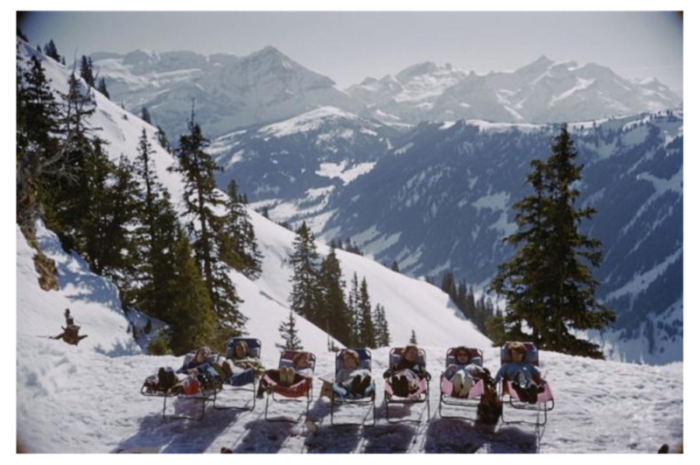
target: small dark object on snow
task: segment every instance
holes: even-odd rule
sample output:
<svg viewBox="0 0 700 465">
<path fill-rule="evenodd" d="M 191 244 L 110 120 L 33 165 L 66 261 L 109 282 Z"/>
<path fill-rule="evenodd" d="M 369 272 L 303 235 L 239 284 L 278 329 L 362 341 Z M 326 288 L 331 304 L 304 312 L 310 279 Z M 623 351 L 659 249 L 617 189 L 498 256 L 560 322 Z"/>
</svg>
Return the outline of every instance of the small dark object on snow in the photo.
<svg viewBox="0 0 700 465">
<path fill-rule="evenodd" d="M 62 327 L 63 331 L 62 333 L 52 338 L 57 340 L 61 339 L 65 342 L 72 345 L 78 345 L 80 341 L 89 336 L 85 335 L 79 335 L 80 326 L 76 325 L 73 318 L 71 317 L 69 309 L 66 309 L 64 313 L 65 318 L 66 322 L 66 327 Z"/>
<path fill-rule="evenodd" d="M 668 454 L 670 451 L 669 445 L 664 443 L 658 451 L 659 454 Z"/>
<path fill-rule="evenodd" d="M 488 373 L 487 376 L 483 379 L 484 385 L 484 392 L 480 400 L 477 411 L 477 422 L 484 424 L 491 425 L 497 424 L 502 414 L 503 407 L 502 402 L 497 392 L 495 383 Z"/>
<path fill-rule="evenodd" d="M 232 454 L 233 452 L 232 450 L 226 447 L 222 447 L 220 453 L 223 454 Z"/>
</svg>

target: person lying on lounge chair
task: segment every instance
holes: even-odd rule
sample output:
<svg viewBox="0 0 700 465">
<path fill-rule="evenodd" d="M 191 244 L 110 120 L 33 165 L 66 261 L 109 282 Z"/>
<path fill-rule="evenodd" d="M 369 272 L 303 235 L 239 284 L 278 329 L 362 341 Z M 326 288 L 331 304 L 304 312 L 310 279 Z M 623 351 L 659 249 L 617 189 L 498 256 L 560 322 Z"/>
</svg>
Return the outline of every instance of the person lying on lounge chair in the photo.
<svg viewBox="0 0 700 465">
<path fill-rule="evenodd" d="M 339 394 L 343 396 L 351 395 L 358 396 L 363 396 L 365 392 L 372 382 L 372 377 L 370 371 L 364 368 L 360 368 L 360 360 L 359 355 L 356 351 L 348 349 L 343 352 L 343 367 L 336 374 L 334 390 Z"/>
<path fill-rule="evenodd" d="M 293 367 L 284 367 L 277 369 L 267 370 L 264 374 L 275 382 L 284 386 L 291 386 L 313 376 L 313 373 L 310 362 L 310 357 L 308 352 L 298 352 L 293 359 Z M 262 399 L 263 393 L 269 386 L 264 377 L 259 384 L 257 397 Z"/>
<path fill-rule="evenodd" d="M 419 383 L 422 379 L 426 379 L 430 380 L 430 375 L 422 364 L 419 363 L 419 348 L 415 345 L 408 345 L 403 349 L 401 358 L 397 364 L 391 367 L 384 373 L 384 377 L 391 386 L 396 395 L 402 397 L 407 397 L 412 394 L 419 390 Z"/>
<path fill-rule="evenodd" d="M 198 349 L 190 361 L 183 363 L 182 367 L 175 371 L 169 367 L 162 367 L 158 370 L 158 374 L 147 378 L 145 383 L 150 391 L 155 391 L 164 392 L 170 395 L 181 394 L 194 394 L 200 391 L 202 386 L 207 386 L 211 384 L 211 381 L 220 375 L 221 367 L 217 366 L 216 368 L 210 363 L 209 359 L 211 352 L 209 348 L 205 346 Z"/>
<path fill-rule="evenodd" d="M 531 404 L 537 403 L 538 394 L 545 391 L 544 386 L 546 382 L 541 376 L 539 369 L 532 363 L 525 362 L 526 348 L 522 343 L 516 342 L 509 345 L 508 349 L 510 353 L 512 361 L 501 366 L 495 377 L 495 382 L 498 383 L 502 379 L 508 380 L 516 391 L 519 397 Z"/>
<path fill-rule="evenodd" d="M 238 341 L 234 347 L 234 358 L 225 361 L 222 365 L 222 369 L 226 376 L 236 375 L 242 373 L 246 370 L 253 369 L 256 378 L 259 378 L 265 371 L 264 366 L 258 358 L 251 356 L 248 344 L 244 341 Z"/>
<path fill-rule="evenodd" d="M 455 348 L 455 363 L 448 366 L 445 372 L 445 377 L 452 382 L 454 395 L 461 397 L 466 397 L 476 380 L 481 379 L 486 375 L 486 371 L 478 365 L 472 362 L 471 358 L 471 354 L 468 348 L 462 346 Z"/>
</svg>

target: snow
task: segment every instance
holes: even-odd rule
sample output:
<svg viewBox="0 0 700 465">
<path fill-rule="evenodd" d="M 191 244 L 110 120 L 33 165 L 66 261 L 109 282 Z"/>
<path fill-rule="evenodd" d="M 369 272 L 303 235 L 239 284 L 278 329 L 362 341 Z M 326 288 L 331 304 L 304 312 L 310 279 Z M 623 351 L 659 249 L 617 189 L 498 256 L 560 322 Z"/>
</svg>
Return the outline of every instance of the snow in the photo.
<svg viewBox="0 0 700 465">
<path fill-rule="evenodd" d="M 330 118 L 358 119 L 357 115 L 329 106 L 324 106 L 284 121 L 265 126 L 258 131 L 261 133 L 273 137 L 279 138 L 295 134 L 318 130 L 325 119 Z"/>
<path fill-rule="evenodd" d="M 483 196 L 476 200 L 477 201 L 472 202 L 472 206 L 479 212 L 483 209 L 492 210 L 492 211 L 499 210 L 506 210 L 508 207 L 510 196 L 509 192 L 502 191 L 496 193 Z"/>
<path fill-rule="evenodd" d="M 545 125 L 526 123 L 508 123 L 494 122 L 475 119 L 464 120 L 464 124 L 478 127 L 481 132 L 485 131 L 502 132 L 514 129 L 517 129 L 523 132 L 528 132 L 546 129 L 550 126 Z"/>
<path fill-rule="evenodd" d="M 681 256 L 683 251 L 681 247 L 672 254 L 668 256 L 660 263 L 656 265 L 649 270 L 642 273 L 636 273 L 633 279 L 616 290 L 610 293 L 606 296 L 606 300 L 613 299 L 630 293 L 634 298 L 648 288 L 657 278 L 663 274 L 668 267 L 677 261 Z"/>
<path fill-rule="evenodd" d="M 504 106 L 505 110 L 512 116 L 517 120 L 519 120 L 521 121 L 525 119 L 515 110 L 509 106 L 505 105 Z"/>
<path fill-rule="evenodd" d="M 409 143 L 398 149 L 394 150 L 393 154 L 394 153 L 396 155 L 400 155 L 404 154 L 414 146 L 414 144 L 413 142 L 409 142 Z"/>
<path fill-rule="evenodd" d="M 595 83 L 596 79 L 591 79 L 577 78 L 577 84 L 573 87 L 565 91 L 560 94 L 553 97 L 550 102 L 550 106 L 554 104 L 558 101 L 571 97 L 575 93 L 587 89 Z"/>
<path fill-rule="evenodd" d="M 622 229 L 625 234 L 647 210 L 654 202 L 667 193 L 672 193 L 682 197 L 683 191 L 683 171 L 682 166 L 671 178 L 667 179 L 658 178 L 646 172 L 641 173 L 637 175 L 637 180 L 650 182 L 653 186 L 655 191 L 654 194 L 647 198 L 643 205 L 637 211 L 634 216 L 627 225 Z"/>
<path fill-rule="evenodd" d="M 503 237 L 505 237 L 515 233 L 517 230 L 517 224 L 514 222 L 508 222 L 508 214 L 505 209 L 501 214 L 496 222 L 489 226 L 489 229 L 493 229 L 501 233 Z"/>
<path fill-rule="evenodd" d="M 439 129 L 441 130 L 445 130 L 450 128 L 454 126 L 457 123 L 454 121 L 446 121 L 444 122 L 443 122 Z"/>
<path fill-rule="evenodd" d="M 335 178 L 340 178 L 345 186 L 353 181 L 358 177 L 371 171 L 377 162 L 371 162 L 359 163 L 347 169 L 346 170 L 347 162 L 345 160 L 339 163 L 321 163 L 319 168 L 315 173 L 320 176 L 332 179 Z"/>
</svg>

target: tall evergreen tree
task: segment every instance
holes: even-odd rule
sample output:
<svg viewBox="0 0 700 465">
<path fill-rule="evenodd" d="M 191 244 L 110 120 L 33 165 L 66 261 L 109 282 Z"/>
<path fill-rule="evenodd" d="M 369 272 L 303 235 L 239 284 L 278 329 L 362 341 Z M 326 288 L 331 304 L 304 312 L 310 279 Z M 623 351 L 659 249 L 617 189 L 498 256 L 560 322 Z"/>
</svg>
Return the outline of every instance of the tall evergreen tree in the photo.
<svg viewBox="0 0 700 465">
<path fill-rule="evenodd" d="M 123 155 L 117 166 L 111 162 L 103 151 L 101 139 L 97 138 L 94 142 L 94 149 L 87 154 L 80 178 L 86 201 L 82 202 L 85 206 L 77 224 L 75 236 L 77 249 L 84 257 L 94 272 L 112 278 L 120 289 L 125 290 L 129 287 L 130 277 L 134 275 L 135 245 L 132 231 L 135 229 L 139 206 L 138 197 L 138 185 L 132 176 L 133 166 Z"/>
<path fill-rule="evenodd" d="M 28 69 L 22 73 L 21 80 L 23 93 L 22 100 L 17 103 L 23 105 L 24 115 L 22 129 L 26 131 L 26 136 L 29 143 L 43 147 L 49 147 L 51 142 L 56 136 L 58 132 L 58 123 L 60 112 L 60 107 L 50 86 L 51 80 L 47 78 L 40 60 L 35 55 L 29 59 Z"/>
<path fill-rule="evenodd" d="M 96 82 L 91 58 L 87 56 L 83 55 L 81 59 L 80 73 L 80 77 L 92 88 L 96 87 Z"/>
<path fill-rule="evenodd" d="M 16 75 L 16 143 L 17 147 L 16 156 L 17 184 L 17 194 L 16 198 L 18 207 L 20 204 L 20 195 L 21 176 L 20 171 L 24 160 L 29 158 L 26 121 L 27 115 L 26 105 L 27 107 L 26 84 L 24 80 L 23 58 L 20 52 L 20 46 L 18 45 L 16 51 L 16 58 L 17 62 L 15 67 Z M 19 225 L 19 208 L 17 217 Z M 47 81 L 44 75 L 44 81 Z"/>
<path fill-rule="evenodd" d="M 320 284 L 323 290 L 323 311 L 325 322 L 323 326 L 331 336 L 347 345 L 351 344 L 353 338 L 352 317 L 345 301 L 345 292 L 344 294 L 345 283 L 342 278 L 342 271 L 334 249 L 332 247 L 330 252 L 321 265 L 320 280 Z"/>
<path fill-rule="evenodd" d="M 359 306 L 360 298 L 360 286 L 357 273 L 354 273 L 348 294 L 348 308 L 351 318 L 353 338 L 351 344 L 354 345 L 359 345 L 361 338 L 360 334 L 361 332 L 361 318 Z"/>
<path fill-rule="evenodd" d="M 44 207 L 47 226 L 59 235 L 65 248 L 69 250 L 77 248 L 76 240 L 79 233 L 78 228 L 84 212 L 89 208 L 90 198 L 87 190 L 81 186 L 85 181 L 87 160 L 97 152 L 91 138 L 94 130 L 88 125 L 88 120 L 95 110 L 95 104 L 90 91 L 71 73 L 68 84 L 68 93 L 61 94 L 62 100 L 59 127 L 61 138 L 60 148 L 52 158 L 57 175 L 53 179 L 42 182 L 41 199 Z"/>
<path fill-rule="evenodd" d="M 279 331 L 282 338 L 285 341 L 284 344 L 277 344 L 278 348 L 285 350 L 301 351 L 303 348 L 301 341 L 298 336 L 298 330 L 296 326 L 296 320 L 294 316 L 294 312 L 290 311 L 289 317 L 286 321 L 282 321 L 279 326 Z"/>
<path fill-rule="evenodd" d="M 571 354 L 602 358 L 602 353 L 596 344 L 577 338 L 573 332 L 594 329 L 602 329 L 615 320 L 614 313 L 595 300 L 595 289 L 598 283 L 593 276 L 591 267 L 598 267 L 602 261 L 601 242 L 579 232 L 579 223 L 592 217 L 596 211 L 591 207 L 577 207 L 576 202 L 580 194 L 576 186 L 581 179 L 582 165 L 576 163 L 577 151 L 565 125 L 552 144 L 550 157 L 545 161 L 532 161 L 533 170 L 526 179 L 535 192 L 515 204 L 517 231 L 504 240 L 519 248 L 511 260 L 501 265 L 490 287 L 506 298 L 507 304 L 505 319 L 506 331 L 517 336 L 521 333 L 523 322 L 531 329 L 533 340 L 544 348 Z"/>
<path fill-rule="evenodd" d="M 391 339 L 389 331 L 388 323 L 386 317 L 385 308 L 381 304 L 377 304 L 375 308 L 373 319 L 376 330 L 376 347 L 388 347 L 391 343 Z"/>
<path fill-rule="evenodd" d="M 59 62 L 61 61 L 61 57 L 58 52 L 55 44 L 53 40 L 52 39 L 45 45 L 44 50 L 44 54 L 49 57 Z"/>
<path fill-rule="evenodd" d="M 157 126 L 157 135 L 158 141 L 160 146 L 166 150 L 167 152 L 172 153 L 172 148 L 169 142 L 166 134 L 164 130 L 159 126 Z"/>
<path fill-rule="evenodd" d="M 200 125 L 194 122 L 194 113 L 189 123 L 189 133 L 181 136 L 179 148 L 177 152 L 178 165 L 174 170 L 182 175 L 184 183 L 183 197 L 186 210 L 184 214 L 187 219 L 187 231 L 193 240 L 193 248 L 216 314 L 218 315 L 222 328 L 230 330 L 232 335 L 242 331 L 246 318 L 239 312 L 238 305 L 240 300 L 226 270 L 226 266 L 220 261 L 221 246 L 220 241 L 223 221 L 214 211 L 226 203 L 216 188 L 214 173 L 219 169 L 212 157 L 205 150 L 209 142 L 204 138 Z"/>
<path fill-rule="evenodd" d="M 216 316 L 212 311 L 212 305 L 210 294 L 203 280 L 190 246 L 185 234 L 179 233 L 172 252 L 173 258 L 173 275 L 167 287 L 175 292 L 169 314 L 169 319 L 172 327 L 171 348 L 175 355 L 186 353 L 194 347 L 211 344 L 216 341 Z"/>
<path fill-rule="evenodd" d="M 145 122 L 152 125 L 152 121 L 150 113 L 147 107 L 143 106 L 141 110 L 141 119 Z"/>
<path fill-rule="evenodd" d="M 99 79 L 98 90 L 101 94 L 103 94 L 106 98 L 110 99 L 110 95 L 107 88 L 106 82 L 103 76 Z"/>
<path fill-rule="evenodd" d="M 296 231 L 296 235 L 293 245 L 293 251 L 290 257 L 290 262 L 293 268 L 293 274 L 291 278 L 292 286 L 292 292 L 289 299 L 293 310 L 319 327 L 324 328 L 324 323 L 321 311 L 322 294 L 319 284 L 319 259 L 313 234 L 304 222 Z"/>
<path fill-rule="evenodd" d="M 140 137 L 134 171 L 141 187 L 140 203 L 142 203 L 140 225 L 137 232 L 139 237 L 139 260 L 138 279 L 141 283 L 137 298 L 139 308 L 148 314 L 169 322 L 167 313 L 173 304 L 173 290 L 167 287 L 172 277 L 172 270 L 176 265 L 172 263 L 172 252 L 179 233 L 179 225 L 168 193 L 158 181 L 152 156 L 155 153 L 144 128 Z"/>
<path fill-rule="evenodd" d="M 360 286 L 360 299 L 358 303 L 358 306 L 360 318 L 360 345 L 364 347 L 375 348 L 377 347 L 376 341 L 375 328 L 373 318 L 372 307 L 369 294 L 367 282 L 364 277 Z"/>
<path fill-rule="evenodd" d="M 226 202 L 226 213 L 223 219 L 222 235 L 221 239 L 222 249 L 222 260 L 251 279 L 256 279 L 262 271 L 262 254 L 259 250 L 252 223 L 243 202 L 243 196 L 238 193 L 235 180 L 231 180 L 227 190 L 228 198 Z"/>
</svg>

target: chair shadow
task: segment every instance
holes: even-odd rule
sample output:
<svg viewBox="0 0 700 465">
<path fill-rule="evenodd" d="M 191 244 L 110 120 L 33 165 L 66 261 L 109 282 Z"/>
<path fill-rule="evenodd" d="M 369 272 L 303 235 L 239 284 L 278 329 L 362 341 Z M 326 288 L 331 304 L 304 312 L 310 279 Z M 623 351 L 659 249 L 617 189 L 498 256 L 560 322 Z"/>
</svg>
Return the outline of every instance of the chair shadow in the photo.
<svg viewBox="0 0 700 465">
<path fill-rule="evenodd" d="M 458 419 L 448 419 L 434 418 L 430 423 L 428 427 L 424 449 L 425 453 L 475 453 L 484 446 L 486 440 L 471 422 Z"/>
<path fill-rule="evenodd" d="M 389 425 L 385 424 L 379 425 L 363 429 L 363 436 L 364 446 L 363 453 L 407 453 L 411 445 L 416 439 L 416 429 L 412 426 L 405 424 L 399 424 Z"/>
<path fill-rule="evenodd" d="M 293 428 L 299 423 L 283 422 L 270 422 L 260 418 L 246 424 L 245 427 L 248 431 L 246 435 L 239 440 L 232 449 L 234 453 L 275 453 L 280 451 L 288 438 L 291 434 Z"/>
</svg>

